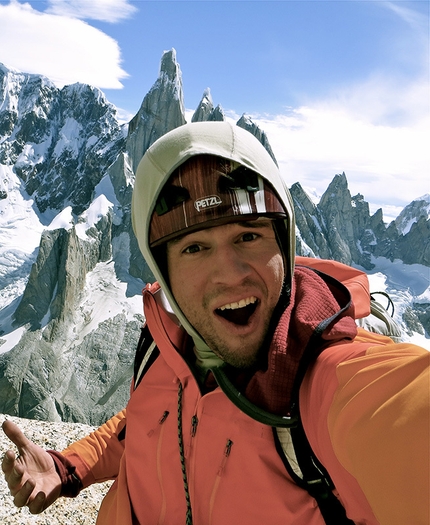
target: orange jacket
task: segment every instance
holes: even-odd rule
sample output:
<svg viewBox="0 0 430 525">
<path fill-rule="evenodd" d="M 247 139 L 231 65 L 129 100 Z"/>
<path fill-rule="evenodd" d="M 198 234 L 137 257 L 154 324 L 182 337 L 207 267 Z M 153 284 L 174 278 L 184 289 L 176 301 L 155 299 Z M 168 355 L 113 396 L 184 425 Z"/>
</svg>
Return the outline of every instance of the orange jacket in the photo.
<svg viewBox="0 0 430 525">
<path fill-rule="evenodd" d="M 183 385 L 182 414 L 184 450 L 194 525 L 270 524 L 323 525 L 324 521 L 312 497 L 292 482 L 275 447 L 272 428 L 259 423 L 244 414 L 217 388 L 203 396 L 188 366 L 176 349 L 181 347 L 184 334 L 156 300 L 158 287 L 154 286 L 144 293 L 144 306 L 148 325 L 160 351 L 160 355 L 149 369 L 139 387 L 133 391 L 127 408 L 89 436 L 69 447 L 63 453 L 76 467 L 84 486 L 108 479 L 116 479 L 100 508 L 98 525 L 176 524 L 185 522 L 186 505 L 177 434 L 178 384 Z M 335 345 L 324 350 L 307 373 L 300 391 L 301 415 L 312 448 L 331 475 L 348 515 L 355 523 L 365 525 L 429 525 L 429 430 L 429 364 L 430 352 L 409 344 L 395 345 L 389 338 L 360 330 L 354 342 Z M 357 307 L 368 305 L 368 293 L 364 278 L 353 295 Z M 360 272 L 351 269 L 350 276 L 356 284 Z M 126 424 L 125 439 L 119 439 Z"/>
</svg>

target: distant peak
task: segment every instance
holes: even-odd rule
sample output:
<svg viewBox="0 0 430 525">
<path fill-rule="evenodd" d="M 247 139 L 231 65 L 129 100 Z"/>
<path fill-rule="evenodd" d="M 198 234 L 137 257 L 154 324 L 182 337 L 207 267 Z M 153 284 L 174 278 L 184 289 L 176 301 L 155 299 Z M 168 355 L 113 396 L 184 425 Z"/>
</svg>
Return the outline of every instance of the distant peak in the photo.
<svg viewBox="0 0 430 525">
<path fill-rule="evenodd" d="M 173 47 L 170 51 L 164 51 L 161 59 L 160 68 L 160 75 L 165 74 L 172 80 L 178 73 L 178 64 L 176 58 L 176 51 Z"/>
<path fill-rule="evenodd" d="M 415 199 L 413 200 L 416 201 L 424 201 L 430 204 L 430 194 L 427 193 L 422 196 Z"/>
<path fill-rule="evenodd" d="M 207 99 L 212 102 L 212 98 L 211 91 L 209 87 L 208 87 L 204 90 L 203 94 L 202 99 Z"/>
<path fill-rule="evenodd" d="M 162 61 L 165 57 L 170 59 L 176 61 L 176 52 L 175 48 L 170 48 L 172 49 L 163 51 L 162 57 Z"/>
</svg>

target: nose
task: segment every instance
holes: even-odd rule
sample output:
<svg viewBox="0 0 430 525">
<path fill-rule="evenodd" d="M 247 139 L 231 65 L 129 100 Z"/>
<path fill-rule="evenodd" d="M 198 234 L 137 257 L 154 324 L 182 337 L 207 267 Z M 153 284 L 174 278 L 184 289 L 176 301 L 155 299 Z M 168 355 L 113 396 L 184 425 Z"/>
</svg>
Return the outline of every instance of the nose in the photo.
<svg viewBox="0 0 430 525">
<path fill-rule="evenodd" d="M 218 247 L 214 255 L 212 263 L 212 282 L 217 284 L 234 285 L 239 284 L 251 274 L 252 270 L 249 260 L 233 245 L 223 245 Z"/>
</svg>

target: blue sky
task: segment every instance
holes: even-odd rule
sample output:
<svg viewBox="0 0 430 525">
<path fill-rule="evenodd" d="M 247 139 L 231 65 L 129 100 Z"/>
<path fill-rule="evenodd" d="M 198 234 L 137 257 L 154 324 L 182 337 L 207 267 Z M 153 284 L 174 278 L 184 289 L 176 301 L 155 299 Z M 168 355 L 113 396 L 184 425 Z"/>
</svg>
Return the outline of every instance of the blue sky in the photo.
<svg viewBox="0 0 430 525">
<path fill-rule="evenodd" d="M 345 171 L 352 195 L 360 191 L 371 204 L 372 212 L 382 205 L 386 219 L 415 198 L 430 192 L 429 25 L 429 1 L 320 0 L 280 1 L 213 1 L 43 0 L 26 2 L 0 0 L 0 62 L 22 71 L 47 75 L 60 86 L 80 81 L 100 87 L 126 120 L 136 113 L 145 95 L 156 80 L 163 51 L 175 48 L 182 73 L 185 106 L 192 111 L 198 104 L 205 88 L 209 87 L 215 104 L 221 104 L 228 117 L 235 119 L 245 112 L 266 131 L 288 184 L 298 181 L 307 189 L 321 195 L 336 173 Z"/>
</svg>

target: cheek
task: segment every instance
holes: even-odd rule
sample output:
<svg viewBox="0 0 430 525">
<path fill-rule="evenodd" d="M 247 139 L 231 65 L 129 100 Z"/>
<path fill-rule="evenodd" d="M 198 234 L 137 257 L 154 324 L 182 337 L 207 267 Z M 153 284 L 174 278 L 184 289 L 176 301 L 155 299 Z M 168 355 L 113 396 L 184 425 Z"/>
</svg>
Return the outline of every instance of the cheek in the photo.
<svg viewBox="0 0 430 525">
<path fill-rule="evenodd" d="M 182 295 L 182 291 L 187 285 L 187 280 L 185 277 L 186 274 L 180 264 L 178 258 L 174 252 L 173 255 L 169 249 L 167 251 L 167 264 L 168 284 L 172 293 L 177 301 Z"/>
<path fill-rule="evenodd" d="M 167 261 L 168 281 L 168 285 L 177 303 L 179 304 L 181 295 L 180 278 L 178 277 L 178 273 L 175 269 L 175 266 L 171 259 L 168 256 Z"/>
<path fill-rule="evenodd" d="M 282 256 L 279 254 L 275 254 L 269 261 L 267 265 L 270 277 L 273 282 L 278 288 L 282 288 L 285 276 L 285 272 L 283 260 Z"/>
<path fill-rule="evenodd" d="M 187 286 L 185 282 L 179 278 L 178 279 L 175 271 L 175 275 L 169 274 L 170 276 L 170 288 L 173 295 L 177 303 L 181 306 L 181 303 L 183 303 L 184 285 Z"/>
<path fill-rule="evenodd" d="M 184 276 L 186 275 L 176 269 L 175 271 L 170 273 L 170 288 L 173 295 L 177 303 L 183 312 L 188 312 L 189 309 L 193 307 L 193 300 L 195 300 L 197 294 L 196 279 L 194 278 L 191 279 Z"/>
</svg>

